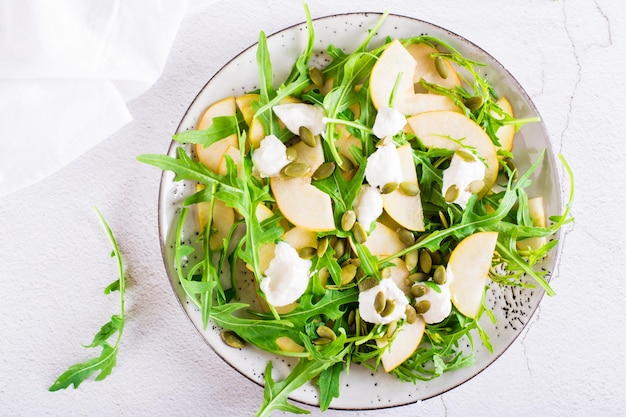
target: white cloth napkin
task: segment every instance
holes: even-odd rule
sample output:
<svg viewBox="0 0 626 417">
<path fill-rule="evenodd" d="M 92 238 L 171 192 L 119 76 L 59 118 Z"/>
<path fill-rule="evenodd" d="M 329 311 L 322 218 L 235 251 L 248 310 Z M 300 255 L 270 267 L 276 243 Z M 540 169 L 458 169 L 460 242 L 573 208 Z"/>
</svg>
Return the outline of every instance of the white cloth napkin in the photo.
<svg viewBox="0 0 626 417">
<path fill-rule="evenodd" d="M 187 0 L 0 0 L 0 196 L 36 182 L 59 169 L 132 120 L 126 103 L 149 89 L 160 75 L 181 22 L 187 10 Z M 198 1 L 192 2 L 192 9 L 198 10 Z"/>
</svg>

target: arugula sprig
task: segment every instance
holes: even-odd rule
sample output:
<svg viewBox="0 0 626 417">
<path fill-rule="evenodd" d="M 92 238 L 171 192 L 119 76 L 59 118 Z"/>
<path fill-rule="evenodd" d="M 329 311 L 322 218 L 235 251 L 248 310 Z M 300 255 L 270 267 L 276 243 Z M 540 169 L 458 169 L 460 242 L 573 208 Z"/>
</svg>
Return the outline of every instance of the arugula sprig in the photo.
<svg viewBox="0 0 626 417">
<path fill-rule="evenodd" d="M 126 281 L 124 267 L 120 251 L 118 245 L 111 229 L 98 209 L 94 208 L 113 247 L 111 255 L 117 259 L 119 277 L 105 288 L 104 293 L 109 294 L 115 291 L 119 292 L 120 302 L 120 310 L 119 314 L 112 315 L 110 321 L 101 327 L 90 344 L 83 347 L 88 348 L 101 347 L 101 352 L 99 356 L 82 363 L 78 363 L 71 366 L 57 378 L 55 382 L 49 387 L 49 391 L 56 391 L 67 388 L 72 384 L 75 389 L 85 380 L 98 371 L 95 380 L 100 381 L 109 376 L 116 364 L 119 347 L 124 329 L 125 319 L 125 295 Z M 108 340 L 117 335 L 112 346 Z"/>
</svg>

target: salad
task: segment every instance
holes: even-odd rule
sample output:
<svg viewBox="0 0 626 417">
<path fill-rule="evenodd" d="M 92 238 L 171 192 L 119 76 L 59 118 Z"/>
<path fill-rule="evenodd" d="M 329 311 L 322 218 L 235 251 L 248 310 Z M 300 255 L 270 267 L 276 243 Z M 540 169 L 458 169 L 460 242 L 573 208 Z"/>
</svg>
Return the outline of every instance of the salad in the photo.
<svg viewBox="0 0 626 417">
<path fill-rule="evenodd" d="M 194 129 L 178 133 L 172 138 L 181 144 L 174 155 L 142 155 L 137 159 L 174 173 L 177 181 L 192 181 L 197 191 L 185 199 L 179 214 L 173 263 L 188 300 L 199 308 L 205 328 L 211 322 L 222 329 L 223 342 L 236 349 L 248 344 L 274 354 L 299 358 L 288 377 L 278 382 L 272 379 L 272 362 L 266 365 L 264 398 L 257 415 L 266 416 L 276 410 L 304 412 L 288 401 L 289 394 L 311 380 L 319 387 L 319 407 L 325 411 L 340 394 L 339 377 L 353 366 L 364 366 L 411 383 L 427 381 L 473 363 L 473 353 L 464 346 L 474 346 L 476 336 L 489 350 L 489 336 L 480 323 L 483 316 L 494 319 L 483 299 L 489 283 L 512 286 L 537 286 L 553 296 L 545 271 L 537 266 L 558 243 L 552 236 L 568 221 L 569 202 L 563 214 L 548 218 L 542 196 L 528 196 L 531 175 L 542 165 L 543 152 L 525 173 L 517 170 L 512 149 L 516 130 L 538 118 L 517 119 L 507 98 L 499 95 L 480 71 L 482 65 L 461 55 L 452 45 L 428 35 L 386 40 L 381 47 L 368 46 L 387 15 L 383 16 L 360 46 L 348 53 L 329 44 L 326 51 L 332 60 L 322 68 L 311 64 L 315 41 L 314 26 L 307 9 L 308 42 L 289 75 L 274 88 L 271 60 L 264 32 L 260 34 L 257 52 L 259 88 L 241 95 L 226 97 L 208 105 Z M 191 242 L 182 234 L 189 216 L 197 218 L 197 241 Z"/>
</svg>

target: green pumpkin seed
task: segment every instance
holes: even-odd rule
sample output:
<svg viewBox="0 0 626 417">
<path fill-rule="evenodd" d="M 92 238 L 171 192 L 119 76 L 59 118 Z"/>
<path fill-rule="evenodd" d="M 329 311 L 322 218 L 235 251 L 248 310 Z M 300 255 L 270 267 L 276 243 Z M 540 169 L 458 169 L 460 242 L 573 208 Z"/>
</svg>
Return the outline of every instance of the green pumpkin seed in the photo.
<svg viewBox="0 0 626 417">
<path fill-rule="evenodd" d="M 223 341 L 229 346 L 235 348 L 242 348 L 245 346 L 245 342 L 234 332 L 229 330 L 227 331 L 221 331 L 220 335 Z"/>
<path fill-rule="evenodd" d="M 334 255 L 335 259 L 338 259 L 342 257 L 345 253 L 346 243 L 344 239 L 338 239 L 333 248 L 334 250 Z"/>
<path fill-rule="evenodd" d="M 322 338 L 326 338 L 332 341 L 336 340 L 336 335 L 332 329 L 324 325 L 319 327 L 316 330 L 317 335 L 321 337 Z"/>
<path fill-rule="evenodd" d="M 425 295 L 427 291 L 427 289 L 426 285 L 422 284 L 415 284 L 411 286 L 410 291 L 411 295 L 416 298 L 421 297 Z"/>
<path fill-rule="evenodd" d="M 443 227 L 445 228 L 449 228 L 449 223 L 444 213 L 440 210 L 439 213 L 439 217 Z"/>
<path fill-rule="evenodd" d="M 423 250 L 420 250 L 419 258 L 419 262 L 420 268 L 424 273 L 429 274 L 432 268 L 432 258 L 430 254 L 426 249 L 421 249 Z"/>
<path fill-rule="evenodd" d="M 418 185 L 412 182 L 408 181 L 404 181 L 399 184 L 399 188 L 402 193 L 408 196 L 414 196 L 418 195 L 420 191 Z"/>
<path fill-rule="evenodd" d="M 352 210 L 347 210 L 342 216 L 341 220 L 341 224 L 342 230 L 347 231 L 345 232 L 352 230 L 356 222 L 356 213 Z"/>
<path fill-rule="evenodd" d="M 305 126 L 300 126 L 299 130 L 299 134 L 300 138 L 307 146 L 311 147 L 315 147 L 317 141 L 315 135 L 314 136 L 310 129 Z"/>
<path fill-rule="evenodd" d="M 429 277 L 426 273 L 422 272 L 416 272 L 414 273 L 409 275 L 409 278 L 408 278 L 411 283 L 422 282 L 426 281 L 430 278 Z"/>
<path fill-rule="evenodd" d="M 281 172 L 280 172 L 283 177 L 288 177 L 292 178 L 299 177 L 306 175 L 311 169 L 309 165 L 305 163 L 299 162 L 292 162 L 282 168 Z"/>
<path fill-rule="evenodd" d="M 357 266 L 355 264 L 349 263 L 341 268 L 341 285 L 346 285 L 353 281 L 356 275 L 357 270 Z"/>
<path fill-rule="evenodd" d="M 328 237 L 324 237 L 319 240 L 317 245 L 316 252 L 317 256 L 321 258 L 325 253 L 329 245 L 329 239 Z"/>
<path fill-rule="evenodd" d="M 472 194 L 477 194 L 481 192 L 484 188 L 485 184 L 483 180 L 473 180 L 468 186 L 466 190 Z"/>
<path fill-rule="evenodd" d="M 400 241 L 401 241 L 408 246 L 414 245 L 415 241 L 415 237 L 412 232 L 408 230 L 403 228 L 399 228 L 396 232 Z"/>
<path fill-rule="evenodd" d="M 393 313 L 394 309 L 395 311 L 396 304 L 395 300 L 391 299 L 388 300 L 387 299 L 383 310 L 379 313 L 382 317 L 386 317 Z"/>
<path fill-rule="evenodd" d="M 311 80 L 315 86 L 320 87 L 324 86 L 325 82 L 324 76 L 322 72 L 319 68 L 315 67 L 311 67 L 310 69 L 309 67 L 309 76 Z"/>
<path fill-rule="evenodd" d="M 299 257 L 307 260 L 313 258 L 317 253 L 317 248 L 311 247 L 304 247 L 300 249 L 299 248 L 298 253 Z"/>
<path fill-rule="evenodd" d="M 336 165 L 334 162 L 327 162 L 320 165 L 313 174 L 312 177 L 315 180 L 321 180 L 330 177 L 333 173 L 335 169 Z"/>
<path fill-rule="evenodd" d="M 439 55 L 439 56 L 436 57 L 434 62 L 437 72 L 441 78 L 446 79 L 448 78 L 448 66 L 443 57 Z"/>
<path fill-rule="evenodd" d="M 374 287 L 378 284 L 378 282 L 375 278 L 371 277 L 369 277 L 359 282 L 358 286 L 360 292 L 366 291 Z"/>
<path fill-rule="evenodd" d="M 358 221 L 354 223 L 353 230 L 353 234 L 355 239 L 357 243 L 361 244 L 365 242 L 367 239 L 367 233 L 363 226 L 362 226 Z"/>
<path fill-rule="evenodd" d="M 479 96 L 473 96 L 466 99 L 465 100 L 465 106 L 472 112 L 473 112 L 479 109 L 483 104 L 483 98 Z"/>
<path fill-rule="evenodd" d="M 289 146 L 291 147 L 287 147 L 286 152 L 286 156 L 289 161 L 294 161 L 297 159 L 298 153 L 296 148 Z"/>
<path fill-rule="evenodd" d="M 342 171 L 346 172 L 350 171 L 354 169 L 354 164 L 349 158 L 342 154 L 340 154 L 341 163 L 339 167 Z"/>
<path fill-rule="evenodd" d="M 458 197 L 460 193 L 459 187 L 455 184 L 451 184 L 453 185 L 449 186 L 445 193 L 445 201 L 449 203 L 451 203 L 455 201 Z"/>
<path fill-rule="evenodd" d="M 381 193 L 384 194 L 389 194 L 396 190 L 398 187 L 398 183 L 396 182 L 390 182 L 386 184 L 381 188 Z"/>
<path fill-rule="evenodd" d="M 415 308 L 417 314 L 423 314 L 427 312 L 430 309 L 431 305 L 430 301 L 426 300 L 420 300 L 420 301 L 416 303 Z"/>
<path fill-rule="evenodd" d="M 433 274 L 433 281 L 439 285 L 443 285 L 446 281 L 447 273 L 446 274 L 446 269 L 443 265 L 439 265 L 435 270 Z"/>
<path fill-rule="evenodd" d="M 405 311 L 406 321 L 409 324 L 414 324 L 417 319 L 417 313 L 414 307 L 408 304 Z"/>
<path fill-rule="evenodd" d="M 404 259 L 406 266 L 409 271 L 413 270 L 417 265 L 418 263 L 418 251 L 412 251 L 406 254 Z"/>
<path fill-rule="evenodd" d="M 332 340 L 327 338 L 322 337 L 317 339 L 312 340 L 312 343 L 316 345 L 324 345 L 328 344 L 332 342 Z"/>
<path fill-rule="evenodd" d="M 465 161 L 468 162 L 473 162 L 476 160 L 475 159 L 474 155 L 467 151 L 462 149 L 459 149 L 455 151 L 455 154 Z"/>
<path fill-rule="evenodd" d="M 356 314 L 355 310 L 350 310 L 347 317 L 347 323 L 350 327 L 355 322 L 355 318 Z"/>
<path fill-rule="evenodd" d="M 441 264 L 441 258 L 442 260 L 441 253 L 438 251 L 434 251 L 436 252 L 430 252 L 431 257 L 433 266 L 434 265 L 438 265 Z"/>
<path fill-rule="evenodd" d="M 374 301 L 374 307 L 375 311 L 379 314 L 384 310 L 387 302 L 385 295 L 383 291 L 379 291 L 376 295 Z"/>
<path fill-rule="evenodd" d="M 386 330 L 385 335 L 386 338 L 389 339 L 393 338 L 394 335 L 398 329 L 398 326 L 397 321 L 392 321 L 394 322 L 389 323 Z"/>
</svg>

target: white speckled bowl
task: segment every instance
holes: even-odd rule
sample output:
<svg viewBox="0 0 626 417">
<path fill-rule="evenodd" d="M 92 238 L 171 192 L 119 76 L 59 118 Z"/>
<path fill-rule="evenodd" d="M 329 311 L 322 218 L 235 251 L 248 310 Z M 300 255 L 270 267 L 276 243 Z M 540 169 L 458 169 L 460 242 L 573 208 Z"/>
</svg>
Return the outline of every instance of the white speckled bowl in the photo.
<svg viewBox="0 0 626 417">
<path fill-rule="evenodd" d="M 487 295 L 487 302 L 497 319 L 496 326 L 485 319 L 482 324 L 491 337 L 494 353 L 478 345 L 475 354 L 476 360 L 473 366 L 448 373 L 433 381 L 414 384 L 400 382 L 395 376 L 381 372 L 375 374 L 361 366 L 352 366 L 349 375 L 343 375 L 340 397 L 331 403 L 333 409 L 376 409 L 407 404 L 436 396 L 458 386 L 488 367 L 511 345 L 531 318 L 544 293 L 541 289 L 502 288 L 493 284 Z M 212 326 L 203 331 L 199 312 L 186 300 L 178 281 L 173 263 L 173 238 L 176 228 L 176 215 L 184 198 L 195 191 L 194 184 L 174 183 L 172 173 L 166 171 L 162 177 L 159 205 L 159 223 L 163 256 L 170 282 L 182 307 L 202 336 L 219 356 L 244 375 L 258 384 L 263 384 L 263 373 L 268 360 L 273 361 L 275 378 L 280 379 L 287 375 L 294 362 L 288 359 L 274 356 L 250 347 L 239 350 L 228 347 L 220 340 L 219 329 Z M 537 116 L 538 112 L 527 94 L 506 69 L 486 52 L 462 37 L 432 24 L 404 16 L 390 15 L 372 41 L 371 46 L 378 46 L 386 36 L 397 38 L 426 34 L 445 40 L 467 57 L 487 64 L 486 74 L 499 93 L 507 96 L 512 104 L 516 117 Z M 241 94 L 257 88 L 256 45 L 252 45 L 229 62 L 203 87 L 181 120 L 178 131 L 194 128 L 198 117 L 208 105 L 224 97 Z M 542 195 L 547 203 L 547 214 L 553 215 L 562 213 L 562 196 L 554 157 L 543 123 L 532 123 L 523 127 L 516 137 L 514 152 L 516 162 L 523 172 L 543 149 L 548 149 L 542 167 L 534 176 L 530 196 Z M 329 61 L 324 49 L 331 43 L 349 52 L 359 45 L 380 17 L 380 13 L 355 13 L 330 16 L 314 20 L 316 50 L 313 60 L 316 65 L 323 65 Z M 268 37 L 268 43 L 277 82 L 286 77 L 295 59 L 304 49 L 307 40 L 306 23 L 287 28 Z M 294 392 L 289 398 L 308 404 L 318 404 L 318 393 L 316 387 L 310 384 Z M 555 266 L 560 248 L 560 244 L 542 266 L 551 272 Z M 197 229 L 192 215 L 185 228 L 186 236 L 193 236 Z M 178 144 L 172 143 L 168 154 L 173 155 Z"/>
</svg>

